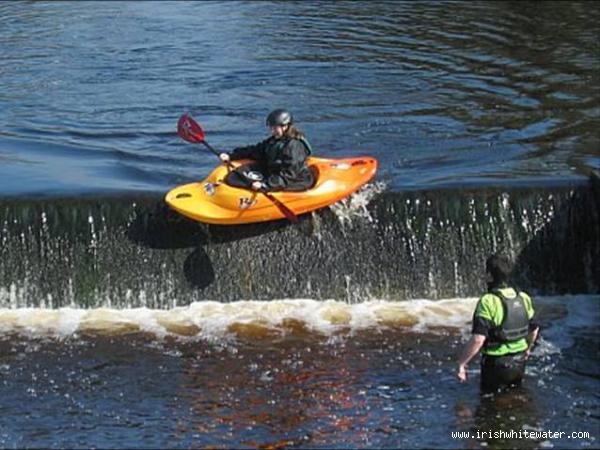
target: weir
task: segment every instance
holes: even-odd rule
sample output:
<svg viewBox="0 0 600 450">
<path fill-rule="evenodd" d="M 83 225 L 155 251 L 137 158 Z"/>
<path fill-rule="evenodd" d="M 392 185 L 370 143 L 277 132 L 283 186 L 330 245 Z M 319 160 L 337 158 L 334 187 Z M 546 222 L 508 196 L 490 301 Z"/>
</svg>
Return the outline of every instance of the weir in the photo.
<svg viewBox="0 0 600 450">
<path fill-rule="evenodd" d="M 358 302 L 370 299 L 400 300 L 420 298 L 433 299 L 476 296 L 484 289 L 483 265 L 487 255 L 499 250 L 506 251 L 516 260 L 515 279 L 519 286 L 535 294 L 600 293 L 600 183 L 596 174 L 587 182 L 566 182 L 555 186 L 457 189 L 405 192 L 386 192 L 373 198 L 365 208 L 344 219 L 329 209 L 304 216 L 296 226 L 285 221 L 230 227 L 209 226 L 192 222 L 167 209 L 160 194 L 121 196 L 0 200 L 0 307 L 131 307 L 170 308 L 203 300 L 230 301 L 292 298 L 329 299 Z"/>
</svg>

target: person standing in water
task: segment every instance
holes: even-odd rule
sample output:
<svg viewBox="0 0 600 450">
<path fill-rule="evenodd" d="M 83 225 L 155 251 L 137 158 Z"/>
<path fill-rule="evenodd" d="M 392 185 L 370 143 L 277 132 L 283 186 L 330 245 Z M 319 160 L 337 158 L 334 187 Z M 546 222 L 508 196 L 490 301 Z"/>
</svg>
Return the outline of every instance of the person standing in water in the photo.
<svg viewBox="0 0 600 450">
<path fill-rule="evenodd" d="M 227 163 L 231 160 L 252 159 L 253 163 L 242 166 L 229 174 L 225 180 L 227 184 L 238 187 L 250 187 L 255 190 L 280 191 L 302 191 L 311 187 L 314 182 L 314 177 L 312 172 L 306 164 L 307 159 L 311 152 L 311 148 L 303 133 L 294 124 L 292 114 L 284 109 L 276 109 L 267 116 L 266 123 L 271 132 L 271 136 L 258 144 L 237 148 L 230 153 L 220 153 L 221 162 Z"/>
<path fill-rule="evenodd" d="M 472 321 L 472 335 L 465 347 L 458 361 L 457 377 L 462 383 L 467 380 L 467 365 L 482 349 L 481 372 L 481 386 L 483 390 L 488 391 L 512 385 L 520 385 L 524 374 L 526 361 L 538 336 L 539 326 L 534 320 L 534 309 L 532 300 L 529 295 L 510 286 L 508 281 L 512 266 L 507 256 L 496 254 L 489 257 L 486 262 L 486 270 L 488 285 L 488 291 L 478 301 Z"/>
</svg>

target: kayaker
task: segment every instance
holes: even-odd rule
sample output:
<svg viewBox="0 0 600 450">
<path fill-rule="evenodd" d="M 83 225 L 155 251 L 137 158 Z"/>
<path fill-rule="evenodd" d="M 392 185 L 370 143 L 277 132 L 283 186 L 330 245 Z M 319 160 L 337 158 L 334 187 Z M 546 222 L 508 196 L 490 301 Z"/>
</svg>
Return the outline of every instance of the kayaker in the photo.
<svg viewBox="0 0 600 450">
<path fill-rule="evenodd" d="M 539 326 L 534 320 L 534 310 L 531 297 L 523 291 L 519 291 L 507 284 L 512 267 L 509 259 L 504 255 L 496 254 L 489 257 L 486 262 L 486 270 L 488 290 L 479 300 L 474 313 L 472 324 L 472 336 L 466 345 L 458 362 L 457 378 L 464 383 L 467 379 L 467 365 L 482 349 L 481 372 L 481 386 L 484 391 L 496 390 L 501 387 L 520 384 L 524 375 L 525 365 L 539 332 Z"/>
<path fill-rule="evenodd" d="M 250 187 L 255 190 L 282 191 L 302 191 L 311 187 L 314 182 L 313 172 L 306 165 L 307 158 L 311 153 L 311 148 L 303 133 L 294 124 L 292 114 L 284 109 L 275 109 L 266 117 L 266 124 L 271 132 L 271 136 L 259 144 L 236 148 L 230 153 L 220 153 L 220 160 L 225 163 L 231 160 L 250 159 L 256 162 L 242 166 L 229 174 L 225 180 L 227 184 L 239 187 Z"/>
</svg>

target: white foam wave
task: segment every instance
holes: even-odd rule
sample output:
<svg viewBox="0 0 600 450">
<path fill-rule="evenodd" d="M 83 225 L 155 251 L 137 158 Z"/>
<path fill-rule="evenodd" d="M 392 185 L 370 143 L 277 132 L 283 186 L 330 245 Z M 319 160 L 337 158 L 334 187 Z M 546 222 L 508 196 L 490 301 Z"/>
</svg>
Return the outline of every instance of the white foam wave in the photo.
<svg viewBox="0 0 600 450">
<path fill-rule="evenodd" d="M 44 336 L 68 337 L 77 334 L 122 334 L 142 332 L 161 337 L 172 335 L 212 339 L 235 335 L 265 336 L 289 333 L 315 333 L 323 335 L 334 335 L 340 332 L 354 332 L 373 328 L 404 327 L 419 331 L 426 330 L 439 326 L 460 328 L 469 320 L 476 299 L 457 299 L 437 301 L 417 300 L 399 302 L 375 301 L 353 304 L 336 301 L 319 301 L 307 299 L 262 301 L 243 301 L 228 303 L 209 301 L 196 302 L 186 307 L 179 307 L 168 310 L 154 310 L 146 308 L 124 309 L 101 308 L 88 310 L 75 308 L 45 309 L 40 308 L 0 309 L 0 334 L 20 334 L 33 337 Z"/>
<path fill-rule="evenodd" d="M 386 190 L 387 184 L 382 181 L 377 181 L 366 185 L 350 196 L 330 206 L 330 208 L 338 218 L 343 225 L 352 222 L 353 219 L 365 220 L 369 222 L 374 222 L 375 220 L 368 211 L 367 206 L 372 199 L 377 195 Z"/>
<path fill-rule="evenodd" d="M 470 322 L 477 298 L 457 298 L 459 299 L 394 301 L 376 300 L 353 304 L 337 301 L 320 301 L 308 299 L 290 299 L 267 301 L 242 301 L 227 303 L 212 301 L 195 302 L 188 306 L 164 310 L 156 310 L 145 308 L 123 309 L 102 308 L 92 309 L 65 308 L 57 309 L 35 308 L 0 309 L 0 335 L 16 334 L 33 337 L 48 336 L 63 338 L 79 334 L 102 335 L 119 335 L 131 333 L 146 333 L 160 338 L 170 336 L 220 340 L 233 336 L 244 336 L 255 338 L 279 336 L 291 333 L 303 333 L 334 336 L 340 333 L 353 333 L 364 330 L 405 329 L 420 332 L 436 332 L 440 328 L 457 330 L 466 335 L 470 329 Z M 554 342 L 554 334 L 566 326 L 578 326 L 598 319 L 598 296 L 570 296 L 560 297 L 537 298 L 535 302 L 545 306 L 560 305 L 567 312 L 566 317 L 560 320 L 562 326 L 553 326 L 544 332 L 547 339 Z M 561 343 L 564 338 L 556 337 Z"/>
</svg>

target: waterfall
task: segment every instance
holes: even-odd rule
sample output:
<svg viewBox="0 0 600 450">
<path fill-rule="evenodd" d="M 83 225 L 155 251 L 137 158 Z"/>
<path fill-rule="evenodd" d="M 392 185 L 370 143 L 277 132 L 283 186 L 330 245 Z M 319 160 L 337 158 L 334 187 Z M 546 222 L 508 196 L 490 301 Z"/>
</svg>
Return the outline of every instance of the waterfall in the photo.
<svg viewBox="0 0 600 450">
<path fill-rule="evenodd" d="M 514 279 L 520 287 L 539 294 L 592 293 L 600 292 L 600 215 L 598 178 L 593 175 L 589 183 L 573 182 L 554 186 L 387 192 L 377 194 L 366 206 L 367 213 L 341 219 L 333 207 L 303 216 L 298 226 L 284 221 L 231 227 L 211 226 L 190 221 L 169 210 L 159 195 L 24 199 L 0 199 L 0 307 L 128 307 L 170 308 L 201 300 L 231 301 L 244 299 L 265 300 L 286 298 L 335 299 L 353 303 L 369 299 L 401 300 L 419 298 L 437 299 L 478 295 L 484 287 L 483 264 L 490 253 L 503 250 L 516 260 Z"/>
</svg>

